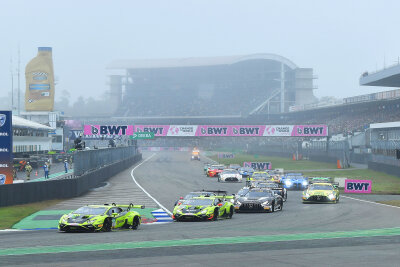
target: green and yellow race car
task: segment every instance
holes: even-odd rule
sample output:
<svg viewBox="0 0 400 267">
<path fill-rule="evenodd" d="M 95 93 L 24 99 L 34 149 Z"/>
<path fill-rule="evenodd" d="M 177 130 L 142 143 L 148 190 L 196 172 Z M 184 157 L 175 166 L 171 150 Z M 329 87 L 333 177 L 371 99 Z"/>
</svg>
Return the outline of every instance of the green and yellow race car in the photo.
<svg viewBox="0 0 400 267">
<path fill-rule="evenodd" d="M 317 203 L 321 202 L 330 203 L 337 203 L 339 200 L 339 192 L 338 188 L 331 183 L 314 183 L 309 185 L 307 189 L 303 191 L 303 193 L 302 197 L 303 203 Z"/>
<path fill-rule="evenodd" d="M 189 199 L 183 201 L 182 204 L 175 206 L 173 213 L 173 219 L 176 221 L 190 221 L 213 220 L 217 220 L 220 218 L 232 218 L 234 212 L 234 208 L 231 199 L 233 200 L 233 196 L 211 196 L 209 197 L 196 197 Z"/>
<path fill-rule="evenodd" d="M 84 206 L 68 214 L 62 216 L 59 221 L 58 229 L 63 232 L 84 231 L 96 232 L 97 231 L 109 232 L 113 229 L 122 228 L 136 230 L 141 223 L 141 215 L 132 209 L 137 208 L 143 209 L 144 205 L 135 205 L 131 204 L 127 205 L 118 205 L 114 203 L 113 204 L 95 205 L 90 205 Z"/>
</svg>

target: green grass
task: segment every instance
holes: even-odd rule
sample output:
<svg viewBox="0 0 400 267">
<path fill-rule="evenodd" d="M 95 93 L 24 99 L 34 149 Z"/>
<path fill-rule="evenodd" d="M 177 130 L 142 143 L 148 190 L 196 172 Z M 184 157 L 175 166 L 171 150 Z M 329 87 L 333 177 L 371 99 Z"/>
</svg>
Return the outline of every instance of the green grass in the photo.
<svg viewBox="0 0 400 267">
<path fill-rule="evenodd" d="M 10 229 L 13 225 L 21 220 L 26 217 L 38 211 L 46 208 L 56 204 L 62 200 L 51 200 L 49 201 L 39 202 L 28 204 L 11 206 L 7 207 L 0 207 L 0 229 Z"/>
<path fill-rule="evenodd" d="M 334 164 L 328 163 L 314 162 L 306 160 L 293 161 L 292 159 L 288 158 L 279 157 L 263 156 L 255 155 L 239 154 L 235 154 L 235 158 L 231 159 L 218 159 L 216 155 L 210 156 L 210 158 L 223 164 L 238 164 L 243 165 L 243 162 L 247 161 L 252 162 L 271 162 L 273 169 L 278 168 L 283 168 L 286 170 L 301 170 L 324 169 L 335 169 L 338 167 Z"/>
<path fill-rule="evenodd" d="M 396 206 L 400 207 L 400 200 L 391 200 L 387 201 L 378 201 L 378 203 L 386 204 L 389 205 Z"/>
</svg>

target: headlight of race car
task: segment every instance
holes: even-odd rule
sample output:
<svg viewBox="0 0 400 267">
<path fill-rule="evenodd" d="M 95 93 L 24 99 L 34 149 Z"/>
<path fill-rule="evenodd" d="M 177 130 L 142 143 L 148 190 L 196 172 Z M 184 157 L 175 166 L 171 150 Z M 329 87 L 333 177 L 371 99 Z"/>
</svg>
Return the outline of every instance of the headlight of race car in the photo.
<svg viewBox="0 0 400 267">
<path fill-rule="evenodd" d="M 306 198 L 309 198 L 310 196 L 309 192 L 308 194 L 307 192 L 305 195 Z"/>
<path fill-rule="evenodd" d="M 302 184 L 303 186 L 307 186 L 308 184 L 308 182 L 307 181 L 303 181 Z"/>
<path fill-rule="evenodd" d="M 86 221 L 86 223 L 91 224 L 92 224 L 97 220 L 95 219 L 90 219 Z"/>
<path fill-rule="evenodd" d="M 266 206 L 270 205 L 269 201 L 266 201 L 261 204 L 262 206 Z"/>
<path fill-rule="evenodd" d="M 61 222 L 65 224 L 66 223 L 67 223 L 68 216 L 64 216 L 61 218 Z"/>
<path fill-rule="evenodd" d="M 241 202 L 237 200 L 236 199 L 235 205 L 241 205 Z"/>
<path fill-rule="evenodd" d="M 206 214 L 207 213 L 207 209 L 203 209 L 201 212 L 201 214 Z"/>
<path fill-rule="evenodd" d="M 289 180 L 285 181 L 285 183 L 286 186 L 291 186 L 292 184 L 293 183 Z"/>
<path fill-rule="evenodd" d="M 334 194 L 330 193 L 332 194 L 328 195 L 328 198 L 331 200 L 335 198 Z"/>
</svg>

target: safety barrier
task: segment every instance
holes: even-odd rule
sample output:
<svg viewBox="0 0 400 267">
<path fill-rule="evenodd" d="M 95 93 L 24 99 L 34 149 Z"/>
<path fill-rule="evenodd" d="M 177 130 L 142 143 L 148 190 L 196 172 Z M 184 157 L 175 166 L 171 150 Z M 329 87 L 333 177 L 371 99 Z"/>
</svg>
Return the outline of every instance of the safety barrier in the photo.
<svg viewBox="0 0 400 267">
<path fill-rule="evenodd" d="M 74 174 L 77 176 L 83 175 L 84 173 L 92 171 L 111 164 L 117 162 L 133 157 L 139 153 L 136 146 L 129 146 L 125 147 L 120 147 L 101 149 L 89 150 L 77 151 L 74 156 Z"/>
<path fill-rule="evenodd" d="M 0 188 L 0 206 L 8 206 L 42 201 L 56 199 L 62 199 L 76 197 L 82 195 L 90 189 L 95 187 L 102 182 L 117 174 L 123 170 L 131 166 L 142 159 L 142 154 L 137 154 L 129 158 L 123 160 L 86 173 L 80 176 L 69 177 L 65 179 L 25 183 L 1 185 Z"/>
</svg>

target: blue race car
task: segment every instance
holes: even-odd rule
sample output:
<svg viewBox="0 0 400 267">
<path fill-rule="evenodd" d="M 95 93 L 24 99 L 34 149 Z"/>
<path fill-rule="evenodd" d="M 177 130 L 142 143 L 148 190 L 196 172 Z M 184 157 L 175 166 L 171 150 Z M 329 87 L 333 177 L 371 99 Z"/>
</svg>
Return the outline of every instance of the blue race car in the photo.
<svg viewBox="0 0 400 267">
<path fill-rule="evenodd" d="M 254 169 L 250 167 L 242 167 L 238 169 L 239 173 L 240 174 L 241 174 L 243 178 L 246 178 L 250 176 L 254 173 Z"/>
<path fill-rule="evenodd" d="M 282 177 L 281 182 L 286 189 L 299 190 L 303 190 L 308 187 L 309 182 L 308 181 L 308 177 L 303 176 L 303 174 L 301 173 L 288 173 Z"/>
</svg>

